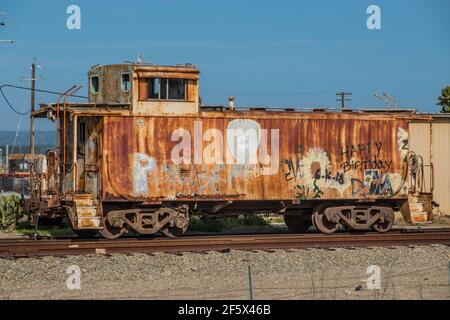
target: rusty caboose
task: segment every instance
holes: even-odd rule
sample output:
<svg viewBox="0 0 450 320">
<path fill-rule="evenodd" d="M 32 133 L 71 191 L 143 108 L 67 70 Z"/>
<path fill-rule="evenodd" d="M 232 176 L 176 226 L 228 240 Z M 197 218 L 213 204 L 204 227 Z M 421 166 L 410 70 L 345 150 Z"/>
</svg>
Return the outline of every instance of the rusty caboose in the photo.
<svg viewBox="0 0 450 320">
<path fill-rule="evenodd" d="M 339 112 L 322 110 L 302 111 L 287 109 L 235 108 L 231 98 L 228 107 L 202 107 L 199 96 L 199 70 L 193 65 L 159 66 L 140 64 L 119 64 L 92 67 L 89 71 L 89 103 L 68 103 L 67 99 L 75 90 L 69 91 L 56 103 L 42 105 L 32 116 L 57 121 L 57 150 L 48 153 L 32 170 L 32 195 L 25 208 L 35 216 L 68 216 L 74 230 L 81 234 L 98 232 L 106 238 L 115 238 L 130 230 L 140 234 L 153 234 L 159 231 L 168 236 L 180 236 L 186 232 L 191 214 L 215 217 L 240 214 L 277 213 L 284 215 L 287 227 L 300 233 L 312 225 L 321 232 L 332 233 L 342 226 L 348 229 L 374 229 L 383 233 L 390 229 L 394 221 L 394 210 L 401 210 L 408 221 L 409 165 L 408 124 L 421 116 L 410 113 Z"/>
</svg>

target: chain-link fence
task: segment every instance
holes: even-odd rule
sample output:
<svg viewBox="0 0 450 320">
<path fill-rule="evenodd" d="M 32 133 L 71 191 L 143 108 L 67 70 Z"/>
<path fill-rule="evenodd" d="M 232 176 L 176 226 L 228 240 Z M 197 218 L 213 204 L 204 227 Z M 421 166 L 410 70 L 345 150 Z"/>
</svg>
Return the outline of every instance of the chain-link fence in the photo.
<svg viewBox="0 0 450 320">
<path fill-rule="evenodd" d="M 22 194 L 27 197 L 30 193 L 30 180 L 29 175 L 23 174 L 11 174 L 5 173 L 0 175 L 0 196 L 16 193 L 14 194 Z"/>
</svg>

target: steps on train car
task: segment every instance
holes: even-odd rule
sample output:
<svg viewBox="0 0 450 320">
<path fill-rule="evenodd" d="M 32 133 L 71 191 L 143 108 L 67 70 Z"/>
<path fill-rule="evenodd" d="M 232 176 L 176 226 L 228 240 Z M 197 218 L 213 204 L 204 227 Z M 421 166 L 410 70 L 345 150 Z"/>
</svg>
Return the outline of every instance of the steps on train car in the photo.
<svg viewBox="0 0 450 320">
<path fill-rule="evenodd" d="M 78 228 L 84 229 L 87 228 L 94 228 L 96 229 L 100 227 L 101 218 L 98 209 L 98 205 L 96 204 L 96 200 L 92 194 L 76 194 L 73 199 L 76 205 Z"/>
<path fill-rule="evenodd" d="M 416 193 L 408 196 L 408 199 L 411 212 L 411 218 L 413 223 L 428 222 L 432 221 L 432 208 L 431 204 L 432 198 L 432 194 L 428 193 L 422 193 Z"/>
</svg>

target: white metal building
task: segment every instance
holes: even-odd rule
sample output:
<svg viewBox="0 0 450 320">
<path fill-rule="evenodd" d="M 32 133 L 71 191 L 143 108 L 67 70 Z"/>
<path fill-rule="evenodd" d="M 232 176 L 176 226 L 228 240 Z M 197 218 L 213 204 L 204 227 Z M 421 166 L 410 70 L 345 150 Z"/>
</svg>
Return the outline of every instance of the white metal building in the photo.
<svg viewBox="0 0 450 320">
<path fill-rule="evenodd" d="M 424 192 L 433 192 L 433 200 L 439 204 L 439 211 L 450 215 L 450 114 L 432 114 L 433 120 L 431 123 L 419 122 L 411 123 L 409 128 L 410 136 L 410 149 L 417 154 L 422 156 L 424 165 Z"/>
</svg>

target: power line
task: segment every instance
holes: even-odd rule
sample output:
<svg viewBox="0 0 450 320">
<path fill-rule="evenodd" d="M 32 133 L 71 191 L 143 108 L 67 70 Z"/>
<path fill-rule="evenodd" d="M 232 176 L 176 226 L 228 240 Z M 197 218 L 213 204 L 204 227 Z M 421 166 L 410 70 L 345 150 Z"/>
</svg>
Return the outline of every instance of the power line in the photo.
<svg viewBox="0 0 450 320">
<path fill-rule="evenodd" d="M 0 90 L 5 87 L 9 87 L 19 89 L 31 90 L 31 88 L 27 87 L 20 86 L 8 84 L 5 84 L 0 86 Z M 63 92 L 59 92 L 47 90 L 39 89 L 35 89 L 36 92 L 48 93 L 51 94 L 60 95 L 64 95 L 64 93 Z M 88 99 L 88 97 L 84 96 L 75 95 L 71 95 L 71 97 L 81 98 Z"/>
<path fill-rule="evenodd" d="M 3 91 L 3 86 L 0 87 L 0 92 L 8 106 L 16 113 L 21 116 L 29 114 L 32 111 L 24 112 L 20 112 L 15 109 L 8 100 Z"/>
<path fill-rule="evenodd" d="M 11 153 L 14 153 L 14 151 L 16 144 L 18 138 L 20 134 L 20 129 L 23 117 L 24 116 L 20 116 L 19 119 L 14 140 L 11 151 Z M 24 110 L 27 98 L 24 94 L 24 103 L 22 110 L 23 108 Z"/>
<path fill-rule="evenodd" d="M 18 89 L 31 90 L 32 90 L 32 88 L 19 86 L 7 84 L 3 84 L 5 85 L 0 86 L 0 92 L 8 106 L 16 113 L 21 116 L 29 114 L 31 110 L 27 112 L 21 112 L 14 108 L 7 98 L 3 90 L 4 87 L 9 87 Z M 64 93 L 46 90 L 38 89 L 34 89 L 34 91 L 58 95 L 64 95 Z M 88 99 L 88 97 L 83 96 L 73 95 L 72 97 Z"/>
</svg>

